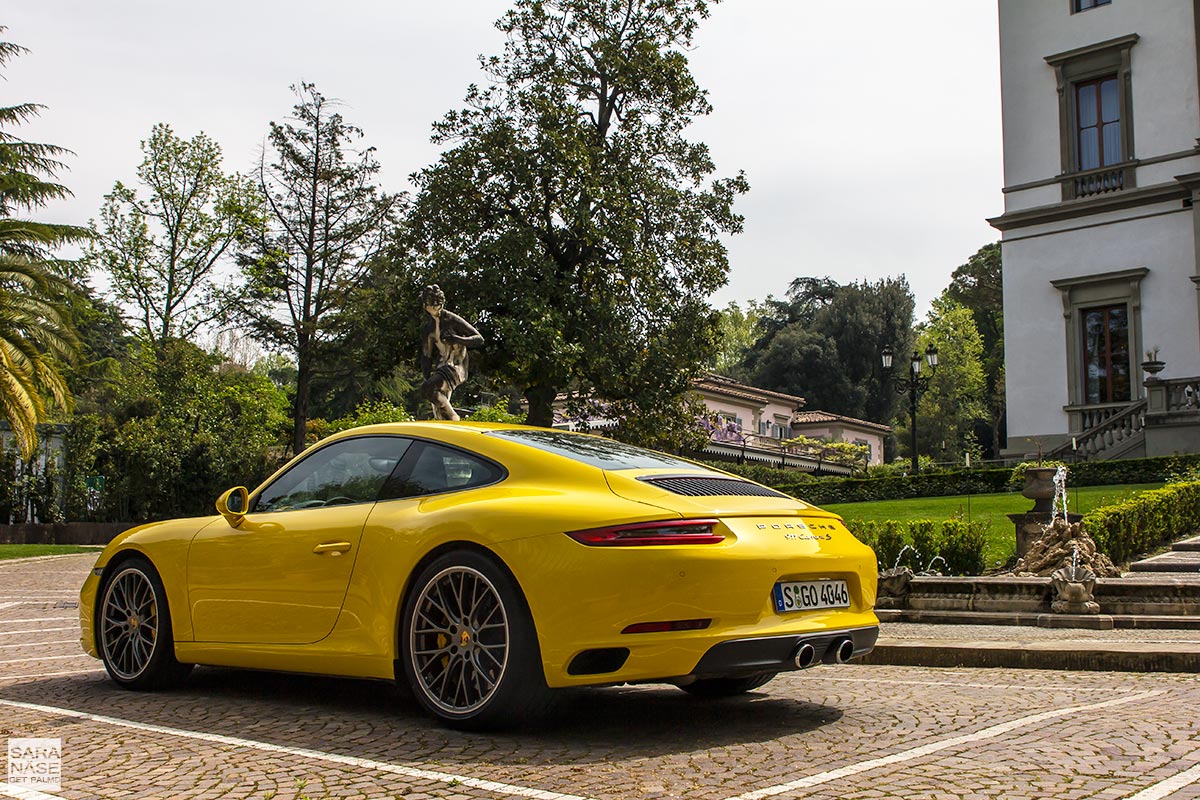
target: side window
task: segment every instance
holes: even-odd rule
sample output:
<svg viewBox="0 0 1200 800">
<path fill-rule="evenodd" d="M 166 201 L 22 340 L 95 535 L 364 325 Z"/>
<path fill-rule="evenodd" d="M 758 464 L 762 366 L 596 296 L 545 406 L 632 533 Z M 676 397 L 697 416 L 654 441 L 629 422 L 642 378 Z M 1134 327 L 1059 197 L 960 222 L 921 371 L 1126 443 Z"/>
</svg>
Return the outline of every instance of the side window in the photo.
<svg viewBox="0 0 1200 800">
<path fill-rule="evenodd" d="M 324 447 L 311 454 L 266 488 L 258 497 L 252 512 L 274 512 L 364 502 L 375 502 L 381 489 L 412 443 L 408 438 L 375 436 L 346 439 Z"/>
<path fill-rule="evenodd" d="M 497 482 L 505 476 L 500 467 L 484 459 L 462 451 L 428 442 L 420 442 L 415 445 L 405 462 L 383 489 L 380 499 L 393 499 L 419 496 L 471 488 Z"/>
</svg>

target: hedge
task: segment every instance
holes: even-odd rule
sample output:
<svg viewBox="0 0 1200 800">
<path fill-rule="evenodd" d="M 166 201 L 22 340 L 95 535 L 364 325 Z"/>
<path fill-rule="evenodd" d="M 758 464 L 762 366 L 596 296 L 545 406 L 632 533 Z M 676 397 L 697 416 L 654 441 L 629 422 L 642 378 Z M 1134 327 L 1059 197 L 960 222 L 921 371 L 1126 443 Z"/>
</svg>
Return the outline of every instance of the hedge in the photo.
<svg viewBox="0 0 1200 800">
<path fill-rule="evenodd" d="M 1095 540 L 1099 549 L 1117 563 L 1123 563 L 1179 537 L 1200 529 L 1200 481 L 1188 481 L 1168 485 L 1160 489 L 1145 491 L 1121 503 L 1096 509 L 1085 516 L 1082 522 L 1083 527 Z"/>
<path fill-rule="evenodd" d="M 984 551 L 986 543 L 986 527 L 982 522 L 952 519 L 940 521 L 928 520 L 898 521 L 850 521 L 846 523 L 857 539 L 874 548 L 881 571 L 897 565 L 908 566 L 918 573 L 930 566 L 935 556 L 940 556 L 946 562 L 935 567 L 937 571 L 952 575 L 980 575 L 985 568 Z"/>
<path fill-rule="evenodd" d="M 717 468 L 734 473 L 792 495 L 819 506 L 828 504 L 1017 491 L 1020 487 L 1010 483 L 1015 472 L 1010 469 L 985 469 L 922 474 L 915 476 L 876 478 L 816 478 L 796 471 L 752 465 L 710 463 Z M 1068 486 L 1090 486 L 1164 482 L 1191 468 L 1200 468 L 1200 453 L 1154 458 L 1084 462 L 1069 465 Z"/>
<path fill-rule="evenodd" d="M 772 488 L 801 498 L 807 502 L 820 506 L 828 504 L 927 497 L 1001 492 L 1005 490 L 1010 473 L 1006 468 L 945 473 L 924 474 L 913 477 L 901 477 L 854 479 L 826 479 L 812 482 L 794 481 L 774 484 Z"/>
</svg>

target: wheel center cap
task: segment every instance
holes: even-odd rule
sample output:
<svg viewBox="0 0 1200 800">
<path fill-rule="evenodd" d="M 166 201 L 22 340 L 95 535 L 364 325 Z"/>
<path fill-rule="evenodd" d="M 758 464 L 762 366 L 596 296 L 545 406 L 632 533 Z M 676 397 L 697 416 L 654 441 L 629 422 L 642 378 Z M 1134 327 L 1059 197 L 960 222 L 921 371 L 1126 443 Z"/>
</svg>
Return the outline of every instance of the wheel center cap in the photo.
<svg viewBox="0 0 1200 800">
<path fill-rule="evenodd" d="M 129 624 L 131 628 L 137 628 L 139 624 L 139 620 L 137 616 L 131 616 L 129 619 Z"/>
<path fill-rule="evenodd" d="M 460 645 L 461 647 L 465 647 L 469 645 L 471 641 L 471 637 L 470 632 L 466 630 L 462 630 L 459 635 Z"/>
</svg>

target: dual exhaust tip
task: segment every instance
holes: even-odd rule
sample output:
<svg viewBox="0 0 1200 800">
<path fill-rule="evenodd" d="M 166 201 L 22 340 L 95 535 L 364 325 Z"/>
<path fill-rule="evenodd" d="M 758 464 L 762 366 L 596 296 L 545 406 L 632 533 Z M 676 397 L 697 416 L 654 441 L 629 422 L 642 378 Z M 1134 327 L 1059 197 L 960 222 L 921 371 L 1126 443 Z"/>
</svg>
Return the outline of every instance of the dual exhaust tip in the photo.
<svg viewBox="0 0 1200 800">
<path fill-rule="evenodd" d="M 854 646 L 851 638 L 844 638 L 833 643 L 828 647 L 822 659 L 823 663 L 846 663 L 854 656 Z M 816 650 L 812 644 L 806 642 L 801 644 L 794 653 L 793 660 L 798 669 L 806 669 L 814 665 L 816 661 Z"/>
</svg>

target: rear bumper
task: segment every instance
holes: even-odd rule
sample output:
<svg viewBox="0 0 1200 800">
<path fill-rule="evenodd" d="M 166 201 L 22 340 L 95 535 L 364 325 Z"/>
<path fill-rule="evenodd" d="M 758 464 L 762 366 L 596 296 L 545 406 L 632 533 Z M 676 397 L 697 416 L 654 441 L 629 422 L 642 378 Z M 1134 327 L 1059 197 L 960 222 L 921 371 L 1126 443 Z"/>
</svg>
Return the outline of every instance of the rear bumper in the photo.
<svg viewBox="0 0 1200 800">
<path fill-rule="evenodd" d="M 856 629 L 827 631 L 816 634 L 802 634 L 734 639 L 717 644 L 707 651 L 696 666 L 693 674 L 698 677 L 764 672 L 779 672 L 799 669 L 793 658 L 802 645 L 809 644 L 815 649 L 814 661 L 818 663 L 832 656 L 836 644 L 848 638 L 853 642 L 853 658 L 868 654 L 874 647 L 879 634 L 878 625 Z"/>
</svg>

